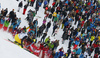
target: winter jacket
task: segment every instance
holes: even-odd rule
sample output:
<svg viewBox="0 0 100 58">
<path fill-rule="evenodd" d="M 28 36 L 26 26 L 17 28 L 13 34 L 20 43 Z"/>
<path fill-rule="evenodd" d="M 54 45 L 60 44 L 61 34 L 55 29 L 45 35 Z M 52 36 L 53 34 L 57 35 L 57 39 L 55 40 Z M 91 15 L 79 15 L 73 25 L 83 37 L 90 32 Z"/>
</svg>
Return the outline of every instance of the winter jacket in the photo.
<svg viewBox="0 0 100 58">
<path fill-rule="evenodd" d="M 31 30 L 30 33 L 31 31 L 34 35 L 35 33 L 35 31 Z"/>
<path fill-rule="evenodd" d="M 76 54 L 80 54 L 82 51 L 80 48 L 76 51 Z"/>
<path fill-rule="evenodd" d="M 33 23 L 35 26 L 37 24 L 38 26 L 38 21 L 36 20 L 34 20 Z"/>
<path fill-rule="evenodd" d="M 47 5 L 49 3 L 45 0 L 44 3 L 44 5 Z"/>
<path fill-rule="evenodd" d="M 52 14 L 49 14 L 48 18 L 52 18 Z"/>
<path fill-rule="evenodd" d="M 50 28 L 51 24 L 49 21 L 47 24 L 47 28 Z"/>
<path fill-rule="evenodd" d="M 59 58 L 60 54 L 57 52 L 56 51 L 54 58 Z"/>
<path fill-rule="evenodd" d="M 14 19 L 15 18 L 14 13 L 14 11 L 12 11 L 8 14 L 10 15 L 9 18 Z"/>
<path fill-rule="evenodd" d="M 57 27 L 57 25 L 56 25 L 53 27 L 54 31 Z"/>
<path fill-rule="evenodd" d="M 1 24 L 4 24 L 5 20 L 6 19 L 1 19 Z"/>
<path fill-rule="evenodd" d="M 63 40 L 64 40 L 68 39 L 68 35 L 65 31 L 62 36 Z"/>
<path fill-rule="evenodd" d="M 79 58 L 84 58 L 84 55 L 82 53 Z"/>
<path fill-rule="evenodd" d="M 79 41 L 75 41 L 75 44 L 78 45 L 79 43 Z"/>
<path fill-rule="evenodd" d="M 4 15 L 2 16 L 6 16 L 6 15 L 8 12 L 8 10 L 4 10 Z"/>
<path fill-rule="evenodd" d="M 91 40 L 92 42 L 95 38 L 95 36 L 91 36 Z"/>
<path fill-rule="evenodd" d="M 52 16 L 56 17 L 57 15 L 57 13 L 55 11 Z"/>
<path fill-rule="evenodd" d="M 82 37 L 86 36 L 85 32 L 84 34 L 83 32 Z"/>
<path fill-rule="evenodd" d="M 69 55 L 71 53 L 71 49 L 69 49 L 67 51 Z"/>
<path fill-rule="evenodd" d="M 46 20 L 43 20 L 43 24 L 46 24 Z"/>
<path fill-rule="evenodd" d="M 99 53 L 99 48 L 97 46 L 95 49 L 95 53 Z"/>
<path fill-rule="evenodd" d="M 53 49 L 54 48 L 54 44 L 50 43 L 48 45 L 50 49 L 52 48 Z"/>
<path fill-rule="evenodd" d="M 100 36 L 98 36 L 98 40 L 100 41 Z"/>
<path fill-rule="evenodd" d="M 10 22 L 6 20 L 4 23 L 4 26 L 7 27 L 8 27 Z"/>
<path fill-rule="evenodd" d="M 17 25 L 20 25 L 21 21 L 19 18 L 17 21 Z"/>
<path fill-rule="evenodd" d="M 56 16 L 55 18 L 54 16 L 54 23 L 56 21 L 57 22 L 58 21 Z"/>
<path fill-rule="evenodd" d="M 21 1 L 18 6 L 18 7 L 22 7 L 23 5 L 23 3 Z"/>
<path fill-rule="evenodd" d="M 65 22 L 64 26 L 68 26 L 69 23 L 67 22 Z"/>
<path fill-rule="evenodd" d="M 27 9 L 28 5 L 26 5 L 25 4 L 24 9 Z"/>
<path fill-rule="evenodd" d="M 63 55 L 63 51 L 60 51 L 59 53 L 61 58 Z"/>
<path fill-rule="evenodd" d="M 91 23 L 90 26 L 91 28 L 94 27 L 94 24 Z"/>
<path fill-rule="evenodd" d="M 13 31 L 14 29 L 15 28 L 17 27 L 17 23 L 13 23 L 11 24 L 13 27 Z"/>
<path fill-rule="evenodd" d="M 98 58 L 98 54 L 96 54 L 95 53 L 94 58 Z"/>
<path fill-rule="evenodd" d="M 46 38 L 45 41 L 46 44 L 49 40 L 49 38 Z"/>
<path fill-rule="evenodd" d="M 38 2 L 38 4 L 40 7 L 42 3 L 40 2 Z"/>
<path fill-rule="evenodd" d="M 36 13 L 34 12 L 32 12 L 33 16 L 33 19 L 35 17 Z"/>
<path fill-rule="evenodd" d="M 45 38 L 47 35 L 47 33 L 44 33 L 42 37 L 43 38 Z"/>
<path fill-rule="evenodd" d="M 56 3 L 54 2 L 53 1 L 52 6 L 55 6 Z"/>
<path fill-rule="evenodd" d="M 60 17 L 59 13 L 58 15 L 57 13 L 57 19 L 61 18 Z"/>
<path fill-rule="evenodd" d="M 51 8 L 51 13 L 52 13 L 56 10 L 54 8 Z"/>
</svg>

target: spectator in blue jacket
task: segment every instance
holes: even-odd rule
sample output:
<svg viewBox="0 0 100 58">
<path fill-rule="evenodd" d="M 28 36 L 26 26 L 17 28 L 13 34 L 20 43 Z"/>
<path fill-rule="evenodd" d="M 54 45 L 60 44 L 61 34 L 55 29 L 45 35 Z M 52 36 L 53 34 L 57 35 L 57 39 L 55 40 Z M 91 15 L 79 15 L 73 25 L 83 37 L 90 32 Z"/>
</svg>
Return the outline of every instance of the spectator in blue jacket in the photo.
<svg viewBox="0 0 100 58">
<path fill-rule="evenodd" d="M 82 53 L 79 58 L 84 58 L 84 53 Z"/>
<path fill-rule="evenodd" d="M 32 32 L 32 34 L 35 34 L 35 29 L 33 29 L 29 32 Z"/>
<path fill-rule="evenodd" d="M 81 48 L 78 48 L 76 52 L 76 54 L 79 54 L 77 55 L 81 54 L 82 50 Z"/>
<path fill-rule="evenodd" d="M 13 27 L 13 32 L 14 30 L 17 26 L 17 21 L 16 21 L 10 25 Z"/>
<path fill-rule="evenodd" d="M 38 1 L 39 7 L 40 7 L 42 3 L 41 2 L 40 0 L 39 3 Z"/>
<path fill-rule="evenodd" d="M 44 9 L 48 3 L 48 1 L 46 0 L 44 2 Z"/>
<path fill-rule="evenodd" d="M 62 57 L 63 55 L 63 51 L 60 51 L 59 53 L 59 57 Z"/>
<path fill-rule="evenodd" d="M 64 25 L 65 27 L 68 26 L 68 25 L 69 24 L 67 20 Z"/>
<path fill-rule="evenodd" d="M 5 17 L 2 18 L 0 23 L 3 24 L 4 24 L 5 20 Z"/>
<path fill-rule="evenodd" d="M 54 58 L 59 58 L 60 54 L 57 52 L 56 51 Z"/>
<path fill-rule="evenodd" d="M 75 43 L 77 46 L 79 44 L 79 40 L 76 40 Z"/>
<path fill-rule="evenodd" d="M 94 27 L 93 21 L 90 25 L 91 28 Z"/>
<path fill-rule="evenodd" d="M 17 19 L 17 29 L 18 27 L 19 26 L 21 22 L 21 18 Z"/>
</svg>

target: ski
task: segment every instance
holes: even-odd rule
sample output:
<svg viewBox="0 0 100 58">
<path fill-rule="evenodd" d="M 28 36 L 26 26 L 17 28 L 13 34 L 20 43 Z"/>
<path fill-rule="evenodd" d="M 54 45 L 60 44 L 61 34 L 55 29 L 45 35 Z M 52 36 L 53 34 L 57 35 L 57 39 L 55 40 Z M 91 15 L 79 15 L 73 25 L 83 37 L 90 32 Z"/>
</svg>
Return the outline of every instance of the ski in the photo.
<svg viewBox="0 0 100 58">
<path fill-rule="evenodd" d="M 21 48 L 22 48 L 20 44 L 15 41 L 13 41 L 9 39 L 8 40 L 8 41 L 20 47 Z"/>
</svg>

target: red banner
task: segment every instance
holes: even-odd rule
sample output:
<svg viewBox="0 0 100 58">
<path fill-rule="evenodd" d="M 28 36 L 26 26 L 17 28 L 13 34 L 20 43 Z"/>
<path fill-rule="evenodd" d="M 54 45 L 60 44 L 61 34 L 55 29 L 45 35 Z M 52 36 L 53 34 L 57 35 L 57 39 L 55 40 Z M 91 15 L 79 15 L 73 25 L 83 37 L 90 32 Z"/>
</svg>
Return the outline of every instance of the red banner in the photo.
<svg viewBox="0 0 100 58">
<path fill-rule="evenodd" d="M 32 53 L 33 51 L 33 55 L 34 54 L 37 56 L 39 56 L 41 49 L 40 49 L 33 44 L 29 47 L 29 49 Z"/>
</svg>

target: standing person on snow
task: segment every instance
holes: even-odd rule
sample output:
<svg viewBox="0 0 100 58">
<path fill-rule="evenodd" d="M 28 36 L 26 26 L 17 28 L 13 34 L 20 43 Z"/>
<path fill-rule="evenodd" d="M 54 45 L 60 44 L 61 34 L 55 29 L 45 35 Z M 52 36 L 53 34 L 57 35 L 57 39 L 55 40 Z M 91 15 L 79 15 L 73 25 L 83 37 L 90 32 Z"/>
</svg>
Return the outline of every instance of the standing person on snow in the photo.
<svg viewBox="0 0 100 58">
<path fill-rule="evenodd" d="M 26 5 L 28 4 L 24 5 L 23 14 L 24 16 L 27 9 L 28 5 Z"/>
<path fill-rule="evenodd" d="M 20 10 L 21 7 L 22 9 L 23 4 L 22 0 L 18 5 L 18 13 Z"/>
<path fill-rule="evenodd" d="M 56 25 L 58 24 L 54 25 L 52 34 L 52 36 L 58 26 Z"/>
<path fill-rule="evenodd" d="M 48 32 L 48 28 L 49 29 L 51 25 L 51 21 L 50 21 L 47 23 L 46 32 Z"/>
<path fill-rule="evenodd" d="M 68 52 L 68 56 L 67 56 L 68 58 L 71 53 L 71 48 L 70 48 L 66 51 Z"/>
<path fill-rule="evenodd" d="M 68 40 L 68 31 L 65 31 L 62 36 L 62 44 L 64 44 L 64 42 L 67 38 Z"/>
<path fill-rule="evenodd" d="M 10 20 L 11 20 L 15 19 L 14 10 L 14 8 L 11 12 L 10 10 L 9 16 Z"/>
<path fill-rule="evenodd" d="M 58 32 L 59 28 L 60 27 L 56 28 L 54 33 L 53 36 L 55 36 Z"/>
<path fill-rule="evenodd" d="M 41 43 L 43 39 L 43 44 L 46 36 L 47 36 L 47 32 L 45 32 L 42 37 L 41 39 Z"/>
<path fill-rule="evenodd" d="M 2 16 L 6 16 L 7 12 L 8 14 L 8 9 L 7 7 L 4 11 L 4 15 Z"/>
<path fill-rule="evenodd" d="M 21 18 L 17 19 L 17 28 L 19 26 L 21 22 Z"/>
</svg>

